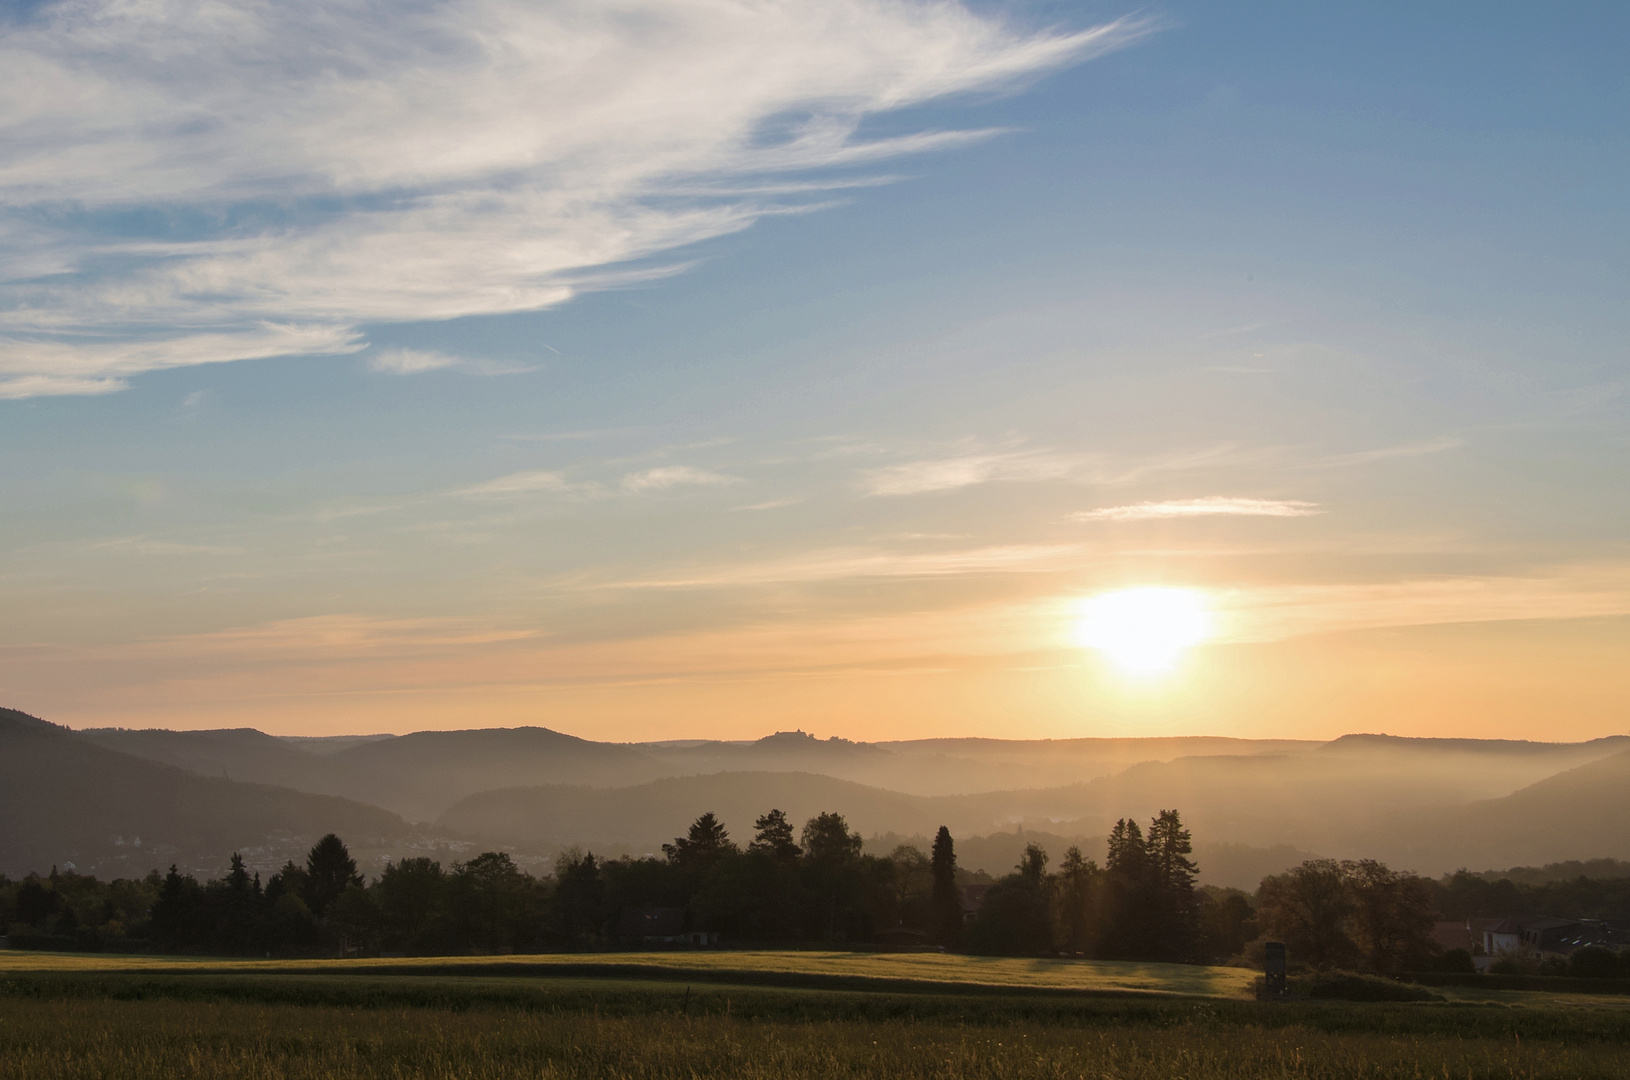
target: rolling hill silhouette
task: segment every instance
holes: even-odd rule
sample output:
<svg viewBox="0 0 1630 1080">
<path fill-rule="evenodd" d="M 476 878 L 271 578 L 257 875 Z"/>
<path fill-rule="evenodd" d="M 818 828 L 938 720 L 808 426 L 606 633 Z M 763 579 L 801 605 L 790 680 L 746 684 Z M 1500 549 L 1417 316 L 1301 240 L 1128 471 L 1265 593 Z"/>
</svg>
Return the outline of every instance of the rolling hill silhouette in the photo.
<svg viewBox="0 0 1630 1080">
<path fill-rule="evenodd" d="M 232 850 L 261 846 L 278 837 L 295 844 L 337 830 L 360 842 L 398 840 L 410 831 L 399 816 L 352 800 L 206 776 L 106 749 L 64 729 L 15 710 L 0 709 L 0 871 L 19 874 L 72 860 L 83 869 L 96 865 L 103 872 L 142 873 L 163 863 L 200 859 L 221 863 Z"/>
<path fill-rule="evenodd" d="M 1395 859 L 1452 869 L 1457 867 L 1508 866 L 1600 858 L 1630 859 L 1630 750 L 1555 774 L 1504 797 L 1455 807 L 1413 828 L 1401 821 L 1369 839 L 1378 850 L 1391 850 Z"/>
<path fill-rule="evenodd" d="M 445 839 L 547 855 L 573 844 L 618 851 L 653 852 L 707 809 L 719 812 L 737 838 L 749 838 L 754 817 L 775 806 L 800 821 L 825 809 L 843 813 L 862 834 L 929 837 L 943 823 L 959 836 L 984 838 L 981 859 L 1002 871 L 1027 834 L 1077 842 L 1091 855 L 1113 821 L 1178 807 L 1200 843 L 1238 878 L 1298 853 L 1377 858 L 1428 874 L 1455 868 L 1630 855 L 1630 736 L 1571 744 L 1350 735 L 1325 743 L 1197 738 L 1037 740 L 954 739 L 868 744 L 784 731 L 753 742 L 601 743 L 536 726 L 313 741 L 281 739 L 250 729 L 182 732 L 105 729 L 74 733 L 17 712 L 0 713 L 0 868 L 37 869 L 94 851 L 98 860 L 133 858 L 127 838 L 142 835 L 149 865 L 155 842 L 169 850 L 224 851 L 257 837 L 349 832 L 357 838 L 406 835 L 408 820 L 432 821 Z"/>
</svg>

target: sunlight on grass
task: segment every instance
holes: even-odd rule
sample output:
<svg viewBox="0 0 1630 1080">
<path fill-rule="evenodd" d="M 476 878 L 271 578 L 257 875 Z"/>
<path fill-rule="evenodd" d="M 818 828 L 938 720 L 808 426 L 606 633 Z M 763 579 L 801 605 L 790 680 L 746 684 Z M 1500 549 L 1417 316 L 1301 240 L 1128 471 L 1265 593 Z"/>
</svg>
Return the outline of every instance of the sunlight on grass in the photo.
<svg viewBox="0 0 1630 1080">
<path fill-rule="evenodd" d="M 978 957 L 933 953 L 857 953 L 851 952 L 735 951 L 727 952 L 642 952 L 478 957 L 323 960 L 262 960 L 10 952 L 0 952 L 0 971 L 126 971 L 205 970 L 227 972 L 290 972 L 313 973 L 386 972 L 393 969 L 429 974 L 436 967 L 481 967 L 492 975 L 525 974 L 540 967 L 600 965 L 668 972 L 694 971 L 717 979 L 735 971 L 755 975 L 780 974 L 1067 990 L 1118 991 L 1239 998 L 1249 997 L 1254 973 L 1245 969 L 1131 962 Z"/>
</svg>

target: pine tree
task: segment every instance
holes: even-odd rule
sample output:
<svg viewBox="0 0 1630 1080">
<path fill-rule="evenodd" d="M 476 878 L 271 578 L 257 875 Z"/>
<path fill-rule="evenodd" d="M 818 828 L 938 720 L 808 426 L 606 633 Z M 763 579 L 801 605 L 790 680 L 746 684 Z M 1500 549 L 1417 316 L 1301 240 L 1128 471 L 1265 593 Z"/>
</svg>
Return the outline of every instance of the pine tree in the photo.
<svg viewBox="0 0 1630 1080">
<path fill-rule="evenodd" d="M 304 899 L 313 913 L 321 917 L 331 903 L 351 885 L 364 885 L 363 879 L 343 842 L 333 833 L 322 838 L 311 850 L 307 859 L 305 891 Z"/>
<path fill-rule="evenodd" d="M 1148 849 L 1141 830 L 1134 819 L 1120 819 L 1109 836 L 1105 878 L 1107 919 L 1099 950 L 1105 958 L 1147 960 L 1157 956 L 1161 920 L 1153 906 L 1153 886 Z"/>
<path fill-rule="evenodd" d="M 225 880 L 226 887 L 231 893 L 240 895 L 251 893 L 251 879 L 246 869 L 241 853 L 234 852 L 231 857 L 229 872 Z"/>
<path fill-rule="evenodd" d="M 703 814 L 692 823 L 686 837 L 678 838 L 671 844 L 662 844 L 662 849 L 671 862 L 689 868 L 698 868 L 712 865 L 724 855 L 735 853 L 738 849 L 730 840 L 727 830 L 712 811 Z"/>
<path fill-rule="evenodd" d="M 794 842 L 793 828 L 784 811 L 776 808 L 755 820 L 756 835 L 749 847 L 749 852 L 769 855 L 779 859 L 796 859 L 803 850 Z"/>
<path fill-rule="evenodd" d="M 1141 830 L 1135 820 L 1122 818 L 1115 824 L 1109 837 L 1106 869 L 1108 873 L 1124 879 L 1141 881 L 1147 873 L 1148 854 Z"/>
<path fill-rule="evenodd" d="M 935 938 L 944 945 L 954 941 L 960 931 L 963 917 L 961 892 L 957 884 L 957 867 L 953 839 L 947 827 L 941 826 L 938 830 L 931 851 L 932 897 L 932 929 Z"/>
<path fill-rule="evenodd" d="M 1163 925 L 1160 932 L 1161 950 L 1164 959 L 1192 960 L 1197 938 L 1195 885 L 1198 872 L 1197 865 L 1189 857 L 1192 853 L 1191 833 L 1183 826 L 1177 810 L 1162 810 L 1151 823 L 1146 846 L 1154 898 Z"/>
<path fill-rule="evenodd" d="M 1096 893 L 1102 872 L 1094 860 L 1084 859 L 1079 847 L 1071 846 L 1060 864 L 1055 899 L 1057 909 L 1056 926 L 1060 944 L 1070 952 L 1090 952 L 1096 944 L 1094 922 Z"/>
</svg>

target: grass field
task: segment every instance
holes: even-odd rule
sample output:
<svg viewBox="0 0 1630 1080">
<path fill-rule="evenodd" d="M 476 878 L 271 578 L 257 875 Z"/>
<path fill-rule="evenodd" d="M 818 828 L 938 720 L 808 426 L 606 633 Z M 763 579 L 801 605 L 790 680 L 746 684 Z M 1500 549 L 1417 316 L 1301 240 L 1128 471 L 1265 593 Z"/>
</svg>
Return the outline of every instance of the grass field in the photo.
<svg viewBox="0 0 1630 1080">
<path fill-rule="evenodd" d="M 940 956 L 897 956 L 928 966 L 875 967 L 885 957 L 839 953 L 641 955 L 645 975 L 526 958 L 470 962 L 231 962 L 0 953 L 0 1080 L 139 1077 L 450 1078 L 575 1077 L 914 1078 L 1029 1080 L 1462 1077 L 1630 1078 L 1630 1008 L 1623 999 L 1564 1000 L 1512 993 L 1491 1001 L 1455 1000 L 1422 1004 L 1256 1003 L 1214 982 L 1203 996 L 1178 992 L 1184 976 L 1155 969 L 1128 973 L 1119 965 L 1046 965 Z M 734 974 L 764 973 L 889 980 L 910 990 L 734 983 Z M 1012 982 L 1033 971 L 1048 983 Z M 1127 991 L 1115 980 L 1145 980 Z"/>
<path fill-rule="evenodd" d="M 491 976 L 547 974 L 553 969 L 638 977 L 683 977 L 710 981 L 823 982 L 830 984 L 909 984 L 1150 993 L 1239 998 L 1250 997 L 1254 973 L 1236 968 L 1122 962 L 972 957 L 937 953 L 885 953 L 774 951 L 668 952 L 365 960 L 224 960 L 90 954 L 47 954 L 0 951 L 0 972 L 37 970 L 114 971 L 203 971 L 243 973 L 394 973 L 433 974 L 450 971 Z"/>
</svg>

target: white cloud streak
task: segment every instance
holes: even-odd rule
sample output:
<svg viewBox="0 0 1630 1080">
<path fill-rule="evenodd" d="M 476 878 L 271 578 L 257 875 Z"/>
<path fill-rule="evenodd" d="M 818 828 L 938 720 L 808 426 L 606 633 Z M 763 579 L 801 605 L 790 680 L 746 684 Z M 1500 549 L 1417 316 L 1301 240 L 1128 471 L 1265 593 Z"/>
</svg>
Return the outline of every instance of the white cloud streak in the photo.
<svg viewBox="0 0 1630 1080">
<path fill-rule="evenodd" d="M 992 482 L 1034 482 L 1067 477 L 1081 466 L 1080 458 L 1043 451 L 1019 451 L 1003 453 L 971 454 L 921 460 L 870 470 L 862 476 L 862 487 L 872 496 L 894 496 L 946 491 Z"/>
<path fill-rule="evenodd" d="M 566 493 L 575 489 L 560 472 L 538 470 L 513 473 L 455 491 L 455 495 L 472 497 L 493 496 L 499 497 L 540 493 Z"/>
<path fill-rule="evenodd" d="M 438 370 L 456 369 L 467 373 L 479 375 L 494 375 L 513 374 L 536 370 L 525 365 L 488 360 L 464 358 L 435 351 L 399 348 L 378 351 L 368 358 L 367 365 L 372 371 L 400 375 L 413 375 Z"/>
<path fill-rule="evenodd" d="M 1462 439 L 1451 436 L 1444 436 L 1423 442 L 1327 456 L 1314 459 L 1306 463 L 1307 468 L 1341 468 L 1362 466 L 1389 459 L 1414 457 L 1433 454 L 1456 448 L 1464 444 Z"/>
<path fill-rule="evenodd" d="M 509 474 L 451 492 L 455 496 L 501 498 L 539 494 L 563 494 L 593 499 L 612 497 L 619 491 L 627 495 L 637 495 L 686 486 L 715 486 L 739 483 L 739 478 L 689 466 L 678 465 L 657 467 L 624 474 L 615 490 L 595 481 L 572 482 L 562 472 L 547 470 L 529 470 Z"/>
<path fill-rule="evenodd" d="M 1185 500 L 1151 501 L 1079 512 L 1069 516 L 1075 521 L 1118 521 L 1223 516 L 1303 517 L 1324 513 L 1317 503 L 1294 500 L 1275 500 L 1209 496 Z"/>
<path fill-rule="evenodd" d="M 98 395 L 117 392 L 128 388 L 129 384 L 126 380 L 117 378 L 89 378 L 68 376 L 28 375 L 0 381 L 0 399 L 19 399 L 43 396 L 78 395 Z"/>
<path fill-rule="evenodd" d="M 460 358 L 432 351 L 405 349 L 391 349 L 378 352 L 368 358 L 368 367 L 372 370 L 391 374 L 408 375 L 456 367 L 461 363 Z"/>
<path fill-rule="evenodd" d="M 740 479 L 688 466 L 664 466 L 627 474 L 622 478 L 621 487 L 625 492 L 634 493 L 663 490 L 679 486 L 711 486 L 738 483 Z"/>
<path fill-rule="evenodd" d="M 799 175 L 799 191 L 775 191 L 776 183 L 732 184 L 750 177 L 854 165 L 964 144 L 988 132 L 926 132 L 866 141 L 855 134 L 866 116 L 972 90 L 998 88 L 1127 43 L 1149 27 L 1129 20 L 1074 33 L 1031 33 L 953 3 L 853 0 L 806 4 L 769 0 L 430 0 L 384 9 L 363 0 L 201 0 L 60 0 L 0 28 L 0 395 L 114 391 L 132 373 L 191 364 L 359 349 L 358 325 L 543 309 L 630 272 L 625 264 L 747 226 L 815 195 L 821 184 Z"/>
<path fill-rule="evenodd" d="M 667 576 L 614 582 L 603 587 L 621 589 L 674 589 L 739 587 L 880 578 L 925 578 L 985 574 L 1020 574 L 1045 573 L 1079 568 L 1083 549 L 1073 545 L 994 545 L 975 548 L 932 552 L 901 552 L 872 548 L 834 548 L 797 554 L 782 559 L 708 567 Z"/>
</svg>

